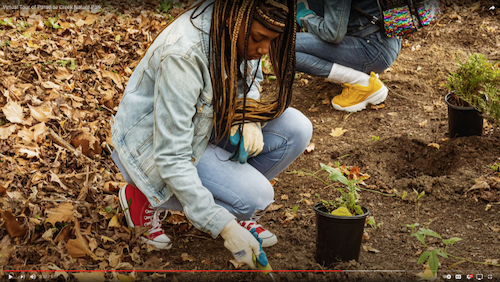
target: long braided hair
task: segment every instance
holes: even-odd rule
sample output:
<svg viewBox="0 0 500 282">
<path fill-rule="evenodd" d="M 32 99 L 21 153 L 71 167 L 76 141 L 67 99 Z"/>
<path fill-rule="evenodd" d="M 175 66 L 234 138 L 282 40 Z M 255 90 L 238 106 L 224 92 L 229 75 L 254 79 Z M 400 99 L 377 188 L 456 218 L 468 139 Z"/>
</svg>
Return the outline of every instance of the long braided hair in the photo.
<svg viewBox="0 0 500 282">
<path fill-rule="evenodd" d="M 215 0 L 210 33 L 210 51 L 209 64 L 212 82 L 214 99 L 214 119 L 215 139 L 219 140 L 229 136 L 231 125 L 248 122 L 263 122 L 271 120 L 279 116 L 289 106 L 292 95 L 292 87 L 295 69 L 295 23 L 296 5 L 295 0 Z M 280 34 L 271 44 L 269 54 L 270 60 L 278 82 L 278 89 L 274 98 L 257 100 L 246 97 L 252 86 L 244 83 L 244 89 L 243 98 L 238 98 L 237 82 L 239 73 L 237 47 L 238 34 L 242 26 L 246 27 L 245 36 L 245 56 L 247 52 L 251 25 L 253 20 L 256 20 L 265 27 Z M 250 76 L 253 82 L 255 74 L 251 74 L 248 62 L 245 61 L 244 82 Z"/>
</svg>

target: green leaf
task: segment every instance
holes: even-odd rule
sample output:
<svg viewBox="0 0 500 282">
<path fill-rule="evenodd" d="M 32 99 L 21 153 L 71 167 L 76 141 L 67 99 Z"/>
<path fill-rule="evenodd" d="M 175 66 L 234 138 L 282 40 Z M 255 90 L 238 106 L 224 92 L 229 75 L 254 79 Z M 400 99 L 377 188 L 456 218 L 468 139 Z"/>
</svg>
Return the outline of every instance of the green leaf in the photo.
<svg viewBox="0 0 500 282">
<path fill-rule="evenodd" d="M 293 212 L 295 213 L 298 209 L 299 207 L 300 206 L 297 205 L 293 206 L 292 211 Z"/>
<path fill-rule="evenodd" d="M 424 246 L 425 244 L 425 239 L 422 233 L 416 232 L 418 233 L 413 233 L 409 236 L 416 237 Z"/>
<path fill-rule="evenodd" d="M 433 249 L 433 253 L 434 253 L 441 256 L 445 258 L 448 258 L 448 255 L 439 249 L 435 249 L 434 251 Z"/>
<path fill-rule="evenodd" d="M 432 253 L 431 254 L 429 257 L 429 267 L 433 275 L 435 275 L 436 274 L 439 267 L 439 260 L 436 254 Z"/>
<path fill-rule="evenodd" d="M 419 264 L 424 263 L 431 254 L 431 252 L 429 251 L 424 251 L 420 256 L 417 262 L 417 264 Z"/>
<path fill-rule="evenodd" d="M 329 173 L 331 181 L 338 181 L 346 185 L 350 184 L 349 183 L 348 179 L 339 171 L 332 167 L 326 165 L 322 163 L 320 163 L 321 169 L 326 171 Z"/>
<path fill-rule="evenodd" d="M 354 205 L 354 209 L 358 215 L 363 215 L 364 213 L 360 205 Z M 373 228 L 376 229 L 376 227 Z"/>
<path fill-rule="evenodd" d="M 268 78 L 268 81 L 275 81 L 277 79 L 276 76 L 268 76 L 267 80 Z"/>
<path fill-rule="evenodd" d="M 74 71 L 76 68 L 75 61 L 73 60 L 71 60 L 70 65 L 70 70 Z"/>
<path fill-rule="evenodd" d="M 442 241 L 444 244 L 449 245 L 453 245 L 454 243 L 462 240 L 462 238 L 457 237 L 453 237 Z"/>
<path fill-rule="evenodd" d="M 441 239 L 443 238 L 437 233 L 430 229 L 424 228 L 420 228 L 420 230 L 422 230 L 424 235 L 429 236 L 431 236 Z"/>
</svg>

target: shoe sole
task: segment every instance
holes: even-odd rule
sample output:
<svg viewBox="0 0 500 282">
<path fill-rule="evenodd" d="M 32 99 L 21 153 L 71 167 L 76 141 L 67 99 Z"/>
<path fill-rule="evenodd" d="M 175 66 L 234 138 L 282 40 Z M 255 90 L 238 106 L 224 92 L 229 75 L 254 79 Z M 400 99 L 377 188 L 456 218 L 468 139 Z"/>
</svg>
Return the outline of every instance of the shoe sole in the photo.
<svg viewBox="0 0 500 282">
<path fill-rule="evenodd" d="M 119 201 L 125 216 L 127 223 L 128 226 L 132 228 L 136 228 L 132 221 L 128 205 L 128 202 L 126 198 L 125 188 L 121 188 L 120 190 L 119 188 Z M 144 236 L 140 236 L 140 240 L 144 243 L 148 244 L 153 245 L 159 249 L 166 250 L 170 249 L 172 246 L 172 242 L 165 243 L 157 242 L 154 241 L 146 238 Z"/>
<path fill-rule="evenodd" d="M 346 107 L 342 107 L 332 102 L 332 106 L 337 110 L 351 112 L 356 112 L 365 109 L 368 104 L 376 105 L 381 103 L 385 101 L 387 97 L 388 93 L 388 89 L 386 86 L 382 86 L 379 90 L 372 94 L 366 99 L 362 102 L 358 103 L 358 104 Z"/>
</svg>

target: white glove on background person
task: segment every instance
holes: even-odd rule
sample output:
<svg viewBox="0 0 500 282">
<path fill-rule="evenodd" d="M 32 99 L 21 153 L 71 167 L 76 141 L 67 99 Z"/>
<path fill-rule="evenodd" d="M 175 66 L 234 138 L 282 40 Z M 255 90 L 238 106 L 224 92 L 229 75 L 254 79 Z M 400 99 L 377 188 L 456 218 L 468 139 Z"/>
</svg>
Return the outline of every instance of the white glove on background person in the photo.
<svg viewBox="0 0 500 282">
<path fill-rule="evenodd" d="M 240 263 L 246 264 L 253 269 L 257 269 L 253 261 L 252 254 L 253 252 L 257 258 L 260 254 L 260 244 L 254 236 L 248 230 L 244 228 L 235 221 L 237 220 L 231 220 L 220 233 L 221 237 L 225 240 L 223 245 L 230 251 L 231 251 L 236 260 Z"/>
<path fill-rule="evenodd" d="M 240 163 L 246 163 L 248 157 L 252 157 L 258 155 L 263 149 L 264 144 L 263 139 L 263 135 L 260 123 L 250 122 L 252 123 L 246 123 L 243 125 L 240 124 L 231 126 L 230 139 L 230 143 L 236 146 L 239 142 L 241 136 L 241 141 L 239 149 L 239 155 L 233 157 L 237 157 Z"/>
</svg>

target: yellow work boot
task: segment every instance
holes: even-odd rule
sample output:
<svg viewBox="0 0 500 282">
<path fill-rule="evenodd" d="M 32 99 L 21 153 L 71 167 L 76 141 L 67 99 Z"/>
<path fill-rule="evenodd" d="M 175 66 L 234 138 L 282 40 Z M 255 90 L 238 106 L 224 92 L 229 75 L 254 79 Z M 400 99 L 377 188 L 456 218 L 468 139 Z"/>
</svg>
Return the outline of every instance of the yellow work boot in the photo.
<svg viewBox="0 0 500 282">
<path fill-rule="evenodd" d="M 344 88 L 341 94 L 336 96 L 332 100 L 332 104 L 335 109 L 343 111 L 352 112 L 360 111 L 366 108 L 367 104 L 371 104 L 375 105 L 383 102 L 386 98 L 388 93 L 388 89 L 382 82 L 375 74 L 374 72 L 371 72 L 368 86 L 362 86 L 358 84 L 353 85 L 346 83 L 343 84 Z"/>
</svg>

